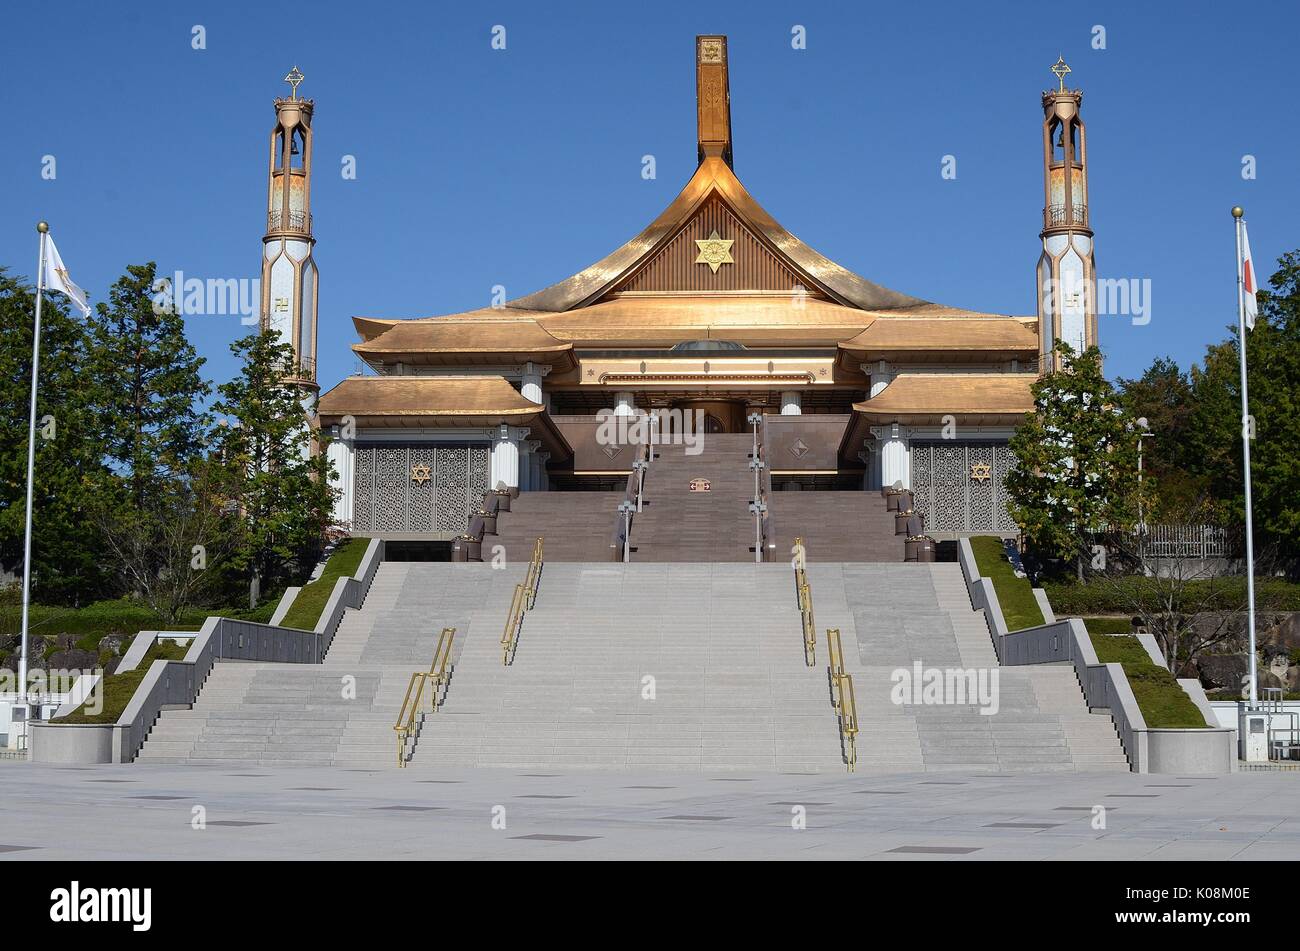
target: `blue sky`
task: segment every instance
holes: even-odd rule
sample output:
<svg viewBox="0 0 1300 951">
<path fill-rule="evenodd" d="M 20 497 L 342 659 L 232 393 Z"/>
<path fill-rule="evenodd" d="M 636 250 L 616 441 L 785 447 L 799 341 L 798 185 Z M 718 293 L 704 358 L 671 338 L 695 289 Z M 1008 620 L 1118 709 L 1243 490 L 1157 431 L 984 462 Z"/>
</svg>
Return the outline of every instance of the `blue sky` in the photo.
<svg viewBox="0 0 1300 951">
<path fill-rule="evenodd" d="M 675 3 L 256 3 L 222 2 L 10 4 L 5 13 L 0 88 L 9 134 L 0 155 L 0 263 L 28 276 L 35 270 L 37 219 L 47 218 L 73 277 L 98 301 L 127 264 L 155 260 L 162 272 L 224 279 L 257 277 L 264 218 L 266 142 L 285 72 L 296 62 L 308 78 L 300 91 L 316 101 L 313 208 L 321 282 L 319 381 L 327 387 L 354 369 L 352 315 L 425 316 L 486 306 L 497 283 L 515 298 L 566 277 L 633 236 L 670 201 L 695 169 L 693 36 L 706 31 L 729 34 L 736 172 L 770 213 L 813 247 L 873 281 L 941 303 L 997 313 L 1032 314 L 1042 195 L 1039 98 L 1058 53 L 1073 67 L 1089 135 L 1091 209 L 1100 276 L 1151 281 L 1151 322 L 1103 317 L 1100 333 L 1110 375 L 1136 375 L 1159 354 L 1190 363 L 1236 319 L 1231 205 L 1245 205 L 1258 272 L 1266 280 L 1279 253 L 1300 246 L 1300 129 L 1286 117 L 1300 7 L 1290 2 L 1258 2 L 1247 15 L 1227 3 Z M 247 331 L 234 316 L 190 317 L 187 328 L 217 381 L 235 372 L 227 345 Z M 641 156 L 656 156 L 657 179 L 642 180 Z M 506 26 L 507 50 L 491 50 L 491 29 Z M 356 156 L 356 180 L 340 176 L 342 156 Z M 795 24 L 806 27 L 807 49 L 790 48 Z M 940 177 L 945 154 L 957 158 L 956 179 Z M 206 29 L 206 50 L 190 48 L 195 24 Z M 56 157 L 57 179 L 40 177 L 45 155 Z M 1244 155 L 1255 156 L 1257 179 L 1242 179 Z M 1092 49 L 1094 26 L 1105 27 L 1106 49 Z"/>
</svg>

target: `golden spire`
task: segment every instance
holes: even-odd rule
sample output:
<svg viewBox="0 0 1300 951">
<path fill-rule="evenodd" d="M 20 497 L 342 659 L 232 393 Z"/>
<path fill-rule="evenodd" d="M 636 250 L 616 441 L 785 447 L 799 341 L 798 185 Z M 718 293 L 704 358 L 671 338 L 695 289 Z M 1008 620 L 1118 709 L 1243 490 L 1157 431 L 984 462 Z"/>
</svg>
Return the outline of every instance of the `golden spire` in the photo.
<svg viewBox="0 0 1300 951">
<path fill-rule="evenodd" d="M 283 80 L 291 86 L 291 99 L 297 100 L 296 92 L 298 85 L 306 78 L 295 64 Z"/>
<path fill-rule="evenodd" d="M 1071 68 L 1067 65 L 1063 59 L 1063 55 L 1060 55 L 1056 64 L 1054 64 L 1050 71 L 1058 78 L 1060 92 L 1065 92 L 1065 76 L 1072 72 Z"/>
</svg>

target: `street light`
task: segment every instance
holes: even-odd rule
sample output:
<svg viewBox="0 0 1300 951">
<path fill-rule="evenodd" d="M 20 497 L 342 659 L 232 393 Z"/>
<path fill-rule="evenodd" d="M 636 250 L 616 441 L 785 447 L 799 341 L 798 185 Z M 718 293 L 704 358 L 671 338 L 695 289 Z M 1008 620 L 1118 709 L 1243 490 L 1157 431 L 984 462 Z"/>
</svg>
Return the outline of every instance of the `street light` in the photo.
<svg viewBox="0 0 1300 951">
<path fill-rule="evenodd" d="M 1139 441 L 1138 474 L 1138 503 L 1139 515 L 1138 526 L 1139 534 L 1146 534 L 1146 526 L 1144 518 L 1143 497 L 1143 445 L 1142 440 L 1153 435 L 1150 431 L 1149 420 L 1145 417 L 1139 417 L 1136 422 L 1141 431 L 1138 436 Z"/>
</svg>

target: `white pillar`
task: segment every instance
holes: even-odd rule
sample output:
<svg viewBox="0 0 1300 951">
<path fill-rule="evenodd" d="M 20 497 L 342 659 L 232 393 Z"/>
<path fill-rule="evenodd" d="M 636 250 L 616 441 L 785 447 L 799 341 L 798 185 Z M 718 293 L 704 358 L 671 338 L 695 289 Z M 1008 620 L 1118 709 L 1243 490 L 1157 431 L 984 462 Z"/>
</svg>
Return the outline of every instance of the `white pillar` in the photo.
<svg viewBox="0 0 1300 951">
<path fill-rule="evenodd" d="M 911 489 L 910 474 L 910 456 L 909 441 L 899 425 L 895 423 L 885 428 L 881 440 L 881 482 L 884 487 L 893 486 L 896 482 L 901 483 L 903 488 Z"/>
<path fill-rule="evenodd" d="M 349 525 L 353 518 L 353 503 L 355 448 L 352 439 L 333 438 L 328 446 L 327 455 L 334 469 L 330 484 L 336 491 L 333 507 L 333 520 L 340 525 Z M 333 435 L 337 434 L 338 428 L 334 426 Z"/>
<path fill-rule="evenodd" d="M 491 444 L 490 455 L 490 487 L 494 489 L 503 483 L 507 488 L 520 486 L 520 464 L 519 441 L 529 431 L 502 424 L 494 433 Z"/>
<path fill-rule="evenodd" d="M 888 361 L 880 360 L 875 365 L 869 364 L 862 364 L 862 370 L 870 376 L 870 397 L 876 397 L 894 378 L 896 374 L 894 369 Z"/>
<path fill-rule="evenodd" d="M 546 451 L 534 451 L 533 456 L 536 462 L 537 472 L 536 491 L 549 491 L 549 475 L 546 467 L 550 457 L 550 453 Z"/>
<path fill-rule="evenodd" d="M 541 443 L 537 440 L 521 440 L 519 444 L 521 456 L 519 469 L 521 481 L 519 487 L 521 491 L 538 491 L 542 488 L 540 476 L 538 469 L 538 453 Z"/>
<path fill-rule="evenodd" d="M 529 361 L 525 366 L 522 378 L 521 395 L 532 402 L 544 405 L 544 399 L 542 387 L 542 380 L 550 368 L 540 366 Z"/>
<path fill-rule="evenodd" d="M 795 391 L 783 391 L 781 394 L 781 415 L 801 415 L 801 395 L 800 391 Z"/>
<path fill-rule="evenodd" d="M 634 392 L 628 391 L 621 391 L 617 393 L 614 414 L 622 416 L 632 416 L 636 413 Z"/>
</svg>

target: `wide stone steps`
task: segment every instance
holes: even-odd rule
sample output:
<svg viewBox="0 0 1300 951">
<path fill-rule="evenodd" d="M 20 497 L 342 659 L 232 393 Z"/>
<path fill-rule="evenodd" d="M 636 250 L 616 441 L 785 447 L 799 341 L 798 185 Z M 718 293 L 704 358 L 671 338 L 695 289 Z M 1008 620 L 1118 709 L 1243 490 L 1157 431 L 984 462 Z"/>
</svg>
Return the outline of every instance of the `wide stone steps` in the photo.
<svg viewBox="0 0 1300 951">
<path fill-rule="evenodd" d="M 548 563 L 535 608 L 526 616 L 512 666 L 502 666 L 500 639 L 511 595 L 526 565 L 383 564 L 362 610 L 347 613 L 322 666 L 218 662 L 193 709 L 165 712 L 140 754 L 146 762 L 330 764 L 388 768 L 396 763 L 395 718 L 412 671 L 427 668 L 441 627 L 457 626 L 451 681 L 438 713 L 424 713 L 410 766 L 656 769 L 835 772 L 845 769 L 826 671 L 825 627 L 840 627 L 847 671 L 854 676 L 859 722 L 859 771 L 946 770 L 1038 771 L 1128 769 L 1109 716 L 1089 714 L 1071 666 L 997 668 L 983 614 L 972 609 L 957 565 L 813 563 L 808 568 L 819 630 L 816 666 L 805 666 L 791 567 L 785 564 Z M 984 716 L 975 703 L 894 703 L 893 680 L 919 660 L 925 668 L 996 671 L 998 713 Z"/>
</svg>

